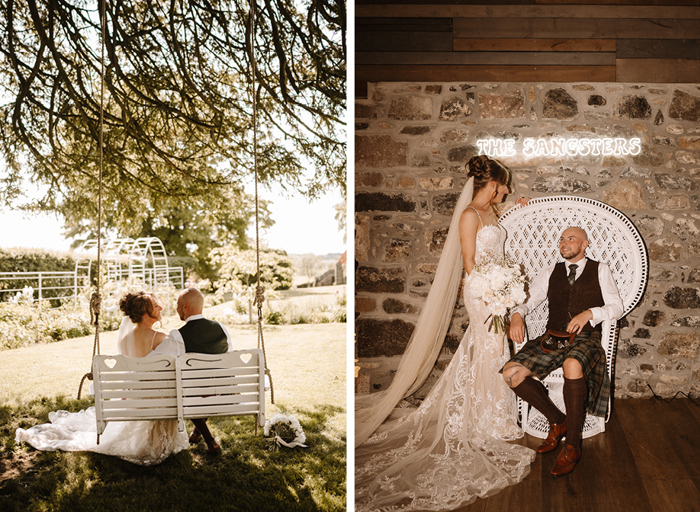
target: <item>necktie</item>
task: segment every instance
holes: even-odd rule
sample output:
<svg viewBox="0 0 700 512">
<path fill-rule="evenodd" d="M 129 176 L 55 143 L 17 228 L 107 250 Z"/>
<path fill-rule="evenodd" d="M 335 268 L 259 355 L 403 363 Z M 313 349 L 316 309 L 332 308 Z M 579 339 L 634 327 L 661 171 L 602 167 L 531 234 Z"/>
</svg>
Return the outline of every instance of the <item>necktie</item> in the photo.
<svg viewBox="0 0 700 512">
<path fill-rule="evenodd" d="M 576 271 L 578 267 L 579 266 L 575 264 L 571 264 L 569 267 L 569 273 L 567 277 L 568 280 L 571 286 L 574 282 L 576 277 Z"/>
</svg>

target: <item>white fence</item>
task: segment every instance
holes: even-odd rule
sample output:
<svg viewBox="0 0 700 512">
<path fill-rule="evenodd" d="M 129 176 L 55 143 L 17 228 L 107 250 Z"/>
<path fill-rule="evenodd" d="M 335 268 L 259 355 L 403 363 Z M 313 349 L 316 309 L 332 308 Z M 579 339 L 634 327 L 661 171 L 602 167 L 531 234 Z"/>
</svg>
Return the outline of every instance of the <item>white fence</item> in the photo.
<svg viewBox="0 0 700 512">
<path fill-rule="evenodd" d="M 0 302 L 6 302 L 20 293 L 27 293 L 27 287 L 32 289 L 32 301 L 52 300 L 57 299 L 65 300 L 78 298 L 83 288 L 89 285 L 89 275 L 80 275 L 75 271 L 54 271 L 52 272 L 0 272 Z M 151 268 L 143 269 L 140 273 L 143 277 L 143 288 L 156 291 L 162 286 L 172 285 L 179 289 L 184 288 L 184 275 L 182 267 L 168 267 L 167 273 Z M 110 276 L 110 278 L 116 277 L 116 280 L 126 280 L 130 278 L 129 271 L 125 270 L 117 276 Z M 25 296 L 25 300 L 30 298 Z"/>
</svg>

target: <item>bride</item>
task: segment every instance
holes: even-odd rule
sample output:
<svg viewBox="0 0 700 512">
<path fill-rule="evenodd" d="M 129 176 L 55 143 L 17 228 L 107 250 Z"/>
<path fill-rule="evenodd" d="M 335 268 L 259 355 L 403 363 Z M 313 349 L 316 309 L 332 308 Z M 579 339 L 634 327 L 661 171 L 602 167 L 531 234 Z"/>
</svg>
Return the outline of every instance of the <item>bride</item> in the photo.
<svg viewBox="0 0 700 512">
<path fill-rule="evenodd" d="M 418 409 L 394 409 L 399 401 L 417 390 L 431 371 L 442 345 L 452 314 L 463 270 L 469 274 L 478 263 L 491 255 L 503 257 L 506 232 L 498 223 L 494 206 L 502 202 L 511 189 L 512 177 L 509 169 L 486 156 L 476 156 L 468 162 L 468 181 L 458 200 L 435 278 L 422 313 L 391 385 L 386 391 L 356 398 L 356 510 L 361 511 L 388 510 L 450 510 L 472 503 L 478 497 L 486 497 L 520 481 L 528 474 L 536 452 L 526 447 L 506 442 L 521 438 L 523 433 L 516 423 L 517 412 L 515 395 L 506 387 L 499 370 L 510 358 L 506 334 L 490 332 L 484 322 L 489 314 L 483 301 L 471 297 L 465 285 L 463 298 L 470 318 L 469 326 L 447 369 Z"/>
<path fill-rule="evenodd" d="M 21 428 L 16 430 L 16 443 L 25 441 L 40 451 L 90 451 L 119 457 L 133 463 L 147 466 L 161 463 L 169 456 L 187 448 L 189 444 L 186 432 L 177 432 L 177 420 L 109 422 L 100 438 L 100 444 L 96 444 L 96 423 L 94 406 L 76 413 L 61 410 L 49 413 L 51 423 L 34 426 L 26 430 Z M 162 308 L 152 293 L 139 292 L 126 294 L 120 301 L 120 308 L 124 315 L 118 334 L 118 353 L 133 357 L 145 357 L 163 341 L 165 334 L 154 330 L 152 325 L 161 319 Z"/>
</svg>

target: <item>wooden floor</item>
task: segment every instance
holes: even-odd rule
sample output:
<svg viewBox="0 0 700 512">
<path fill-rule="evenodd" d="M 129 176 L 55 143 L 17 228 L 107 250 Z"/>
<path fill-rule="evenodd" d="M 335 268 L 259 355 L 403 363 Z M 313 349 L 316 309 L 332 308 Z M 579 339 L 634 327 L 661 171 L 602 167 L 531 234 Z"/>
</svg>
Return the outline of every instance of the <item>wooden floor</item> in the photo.
<svg viewBox="0 0 700 512">
<path fill-rule="evenodd" d="M 700 407 L 687 399 L 676 399 L 669 403 L 652 399 L 615 400 L 611 418 L 604 433 L 583 441 L 581 460 L 572 474 L 562 477 L 554 477 L 549 473 L 560 450 L 537 456 L 530 473 L 521 483 L 487 499 L 479 499 L 470 506 L 460 508 L 458 512 L 500 512 L 505 511 L 528 512 L 651 512 L 700 511 Z M 521 444 L 535 448 L 541 440 L 526 435 Z"/>
</svg>

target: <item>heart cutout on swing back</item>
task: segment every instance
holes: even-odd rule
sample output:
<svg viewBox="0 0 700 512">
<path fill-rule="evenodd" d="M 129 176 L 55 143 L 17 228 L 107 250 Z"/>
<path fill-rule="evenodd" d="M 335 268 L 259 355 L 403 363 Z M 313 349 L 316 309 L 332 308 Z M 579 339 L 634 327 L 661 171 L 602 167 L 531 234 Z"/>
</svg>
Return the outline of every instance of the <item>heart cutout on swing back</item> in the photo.
<svg viewBox="0 0 700 512">
<path fill-rule="evenodd" d="M 243 363 L 246 364 L 252 359 L 252 353 L 244 353 L 240 355 L 240 358 Z"/>
<path fill-rule="evenodd" d="M 117 362 L 116 359 L 111 358 L 109 359 L 104 359 L 103 361 L 106 366 L 111 369 L 113 369 L 116 365 Z"/>
</svg>

